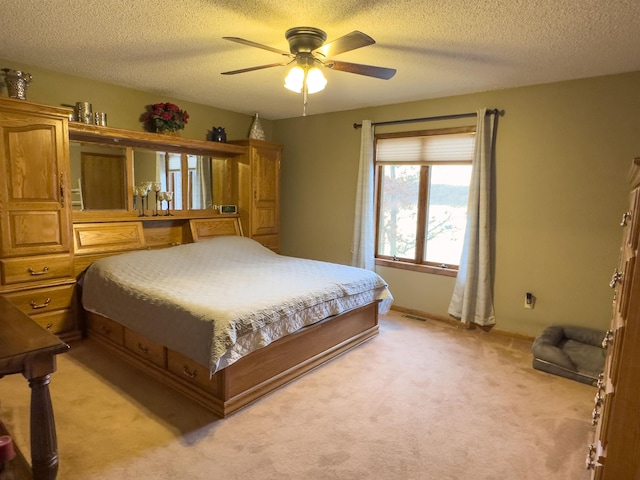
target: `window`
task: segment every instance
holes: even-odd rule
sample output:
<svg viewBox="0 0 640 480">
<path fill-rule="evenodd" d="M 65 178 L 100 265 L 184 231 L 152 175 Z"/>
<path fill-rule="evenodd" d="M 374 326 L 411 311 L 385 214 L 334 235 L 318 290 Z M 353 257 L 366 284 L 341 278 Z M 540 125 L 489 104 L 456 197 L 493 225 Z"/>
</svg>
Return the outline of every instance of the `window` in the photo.
<svg viewBox="0 0 640 480">
<path fill-rule="evenodd" d="M 475 139 L 475 127 L 460 128 L 376 135 L 376 169 L 377 213 L 376 264 L 453 275 L 458 267 L 464 237 L 468 196 Z"/>
</svg>

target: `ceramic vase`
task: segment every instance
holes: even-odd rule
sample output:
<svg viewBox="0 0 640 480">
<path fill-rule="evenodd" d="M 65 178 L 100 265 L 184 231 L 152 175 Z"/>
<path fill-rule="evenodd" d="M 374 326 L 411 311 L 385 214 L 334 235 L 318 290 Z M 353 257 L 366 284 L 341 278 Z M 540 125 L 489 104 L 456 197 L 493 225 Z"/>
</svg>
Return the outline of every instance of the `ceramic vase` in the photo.
<svg viewBox="0 0 640 480">
<path fill-rule="evenodd" d="M 265 140 L 265 134 L 260 121 L 258 113 L 256 113 L 249 134 L 249 138 L 252 139 Z"/>
</svg>

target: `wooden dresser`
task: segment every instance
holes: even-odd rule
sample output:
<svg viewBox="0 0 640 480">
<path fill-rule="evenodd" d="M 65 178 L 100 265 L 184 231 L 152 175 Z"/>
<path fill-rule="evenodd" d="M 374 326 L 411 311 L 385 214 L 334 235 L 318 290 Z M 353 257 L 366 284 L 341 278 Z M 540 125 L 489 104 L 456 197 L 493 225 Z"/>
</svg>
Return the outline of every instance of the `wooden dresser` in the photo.
<svg viewBox="0 0 640 480">
<path fill-rule="evenodd" d="M 586 467 L 592 471 L 591 478 L 597 480 L 640 480 L 640 268 L 635 266 L 640 240 L 640 158 L 635 158 L 630 175 L 631 191 L 628 210 L 622 214 L 620 223 L 623 233 L 619 264 L 614 271 L 610 285 L 614 290 L 613 315 L 611 325 L 603 343 L 607 348 L 607 358 L 604 372 L 599 382 L 592 416 L 595 427 L 595 440 L 589 447 Z"/>
<path fill-rule="evenodd" d="M 0 101 L 0 241 L 0 292 L 42 326 L 66 340 L 80 338 L 80 332 L 74 311 L 74 291 L 71 207 L 70 203 L 68 141 L 68 110 L 29 103 L 3 97 Z"/>
</svg>

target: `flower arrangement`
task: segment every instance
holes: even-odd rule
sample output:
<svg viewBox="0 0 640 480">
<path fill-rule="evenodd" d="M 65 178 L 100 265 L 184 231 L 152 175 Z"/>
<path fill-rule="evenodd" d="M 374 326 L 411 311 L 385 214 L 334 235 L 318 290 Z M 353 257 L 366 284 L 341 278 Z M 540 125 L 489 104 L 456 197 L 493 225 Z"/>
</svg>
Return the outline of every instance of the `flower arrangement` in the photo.
<svg viewBox="0 0 640 480">
<path fill-rule="evenodd" d="M 154 132 L 160 132 L 164 131 L 173 132 L 183 129 L 188 122 L 189 114 L 185 111 L 180 109 L 176 104 L 168 103 L 159 103 L 147 106 L 146 111 L 142 114 L 140 119 L 145 125 L 148 130 Z"/>
</svg>

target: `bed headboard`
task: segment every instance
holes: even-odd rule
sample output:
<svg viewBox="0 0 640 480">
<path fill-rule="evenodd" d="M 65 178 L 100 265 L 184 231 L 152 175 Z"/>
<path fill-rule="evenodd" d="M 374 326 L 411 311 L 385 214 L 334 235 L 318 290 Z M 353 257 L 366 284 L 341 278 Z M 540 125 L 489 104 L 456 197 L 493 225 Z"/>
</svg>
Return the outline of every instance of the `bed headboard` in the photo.
<svg viewBox="0 0 640 480">
<path fill-rule="evenodd" d="M 74 269 L 76 277 L 93 262 L 100 258 L 133 250 L 165 248 L 185 243 L 192 243 L 215 237 L 229 235 L 244 236 L 238 215 L 219 215 L 214 217 L 201 218 L 173 217 L 138 217 L 134 220 L 102 221 L 79 223 L 73 224 Z"/>
<path fill-rule="evenodd" d="M 242 228 L 238 217 L 231 218 L 225 217 L 215 217 L 217 218 L 199 219 L 193 219 L 189 220 L 190 229 L 193 242 L 196 242 L 218 236 L 243 236 Z"/>
</svg>

